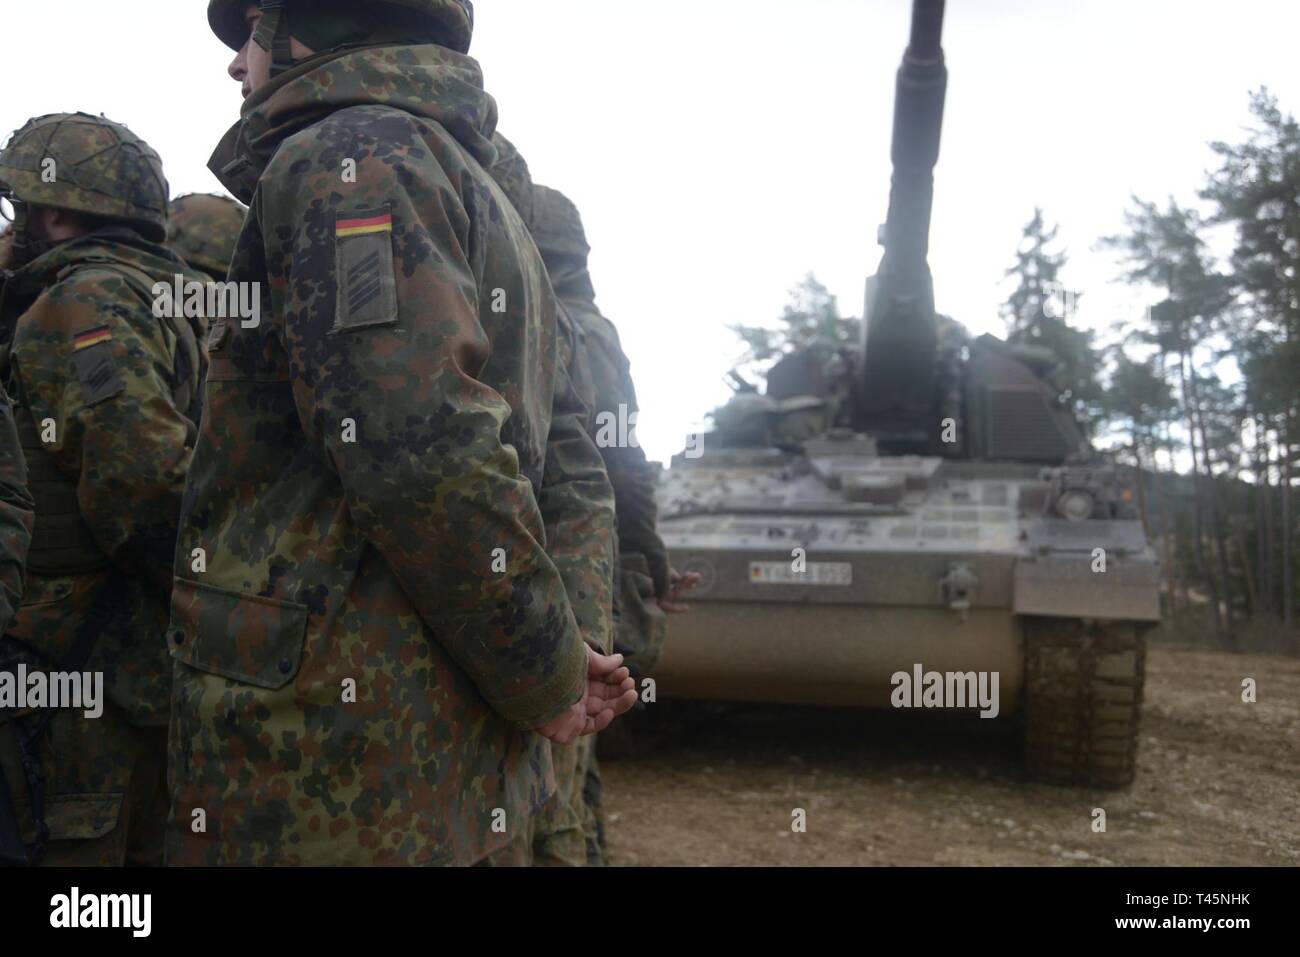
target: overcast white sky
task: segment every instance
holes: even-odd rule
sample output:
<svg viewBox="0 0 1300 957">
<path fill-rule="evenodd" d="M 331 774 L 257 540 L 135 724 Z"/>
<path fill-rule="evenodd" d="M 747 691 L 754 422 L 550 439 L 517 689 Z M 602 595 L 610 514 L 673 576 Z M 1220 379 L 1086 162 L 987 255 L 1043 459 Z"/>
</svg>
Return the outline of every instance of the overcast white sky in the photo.
<svg viewBox="0 0 1300 957">
<path fill-rule="evenodd" d="M 729 392 L 722 378 L 742 351 L 725 326 L 775 320 L 791 286 L 812 270 L 838 295 L 845 314 L 860 314 L 863 282 L 879 261 L 874 236 L 887 207 L 893 78 L 907 39 L 909 0 L 701 0 L 685 4 L 602 0 L 478 0 L 475 50 L 500 109 L 502 129 L 527 157 L 536 180 L 563 190 L 581 206 L 593 246 L 592 269 L 601 307 L 619 326 L 641 399 L 640 439 L 652 457 L 666 459 Z M 1247 90 L 1267 84 L 1290 112 L 1300 111 L 1300 1 L 1288 0 L 949 0 L 944 42 L 951 74 L 930 252 L 939 306 L 976 332 L 1003 332 L 997 309 L 1009 290 L 999 283 L 1035 204 L 1043 206 L 1072 258 L 1064 278 L 1085 293 L 1079 320 L 1099 327 L 1135 308 L 1127 291 L 1108 285 L 1116 270 L 1109 256 L 1091 251 L 1097 237 L 1118 230 L 1129 195 L 1193 202 L 1215 138 L 1234 139 L 1248 121 Z M 220 189 L 204 165 L 216 141 L 238 114 L 240 91 L 224 73 L 230 54 L 206 29 L 204 0 L 73 0 L 44 4 L 7 1 L 0 127 L 11 130 L 34 114 L 82 109 L 127 123 L 162 153 L 174 194 Z"/>
</svg>

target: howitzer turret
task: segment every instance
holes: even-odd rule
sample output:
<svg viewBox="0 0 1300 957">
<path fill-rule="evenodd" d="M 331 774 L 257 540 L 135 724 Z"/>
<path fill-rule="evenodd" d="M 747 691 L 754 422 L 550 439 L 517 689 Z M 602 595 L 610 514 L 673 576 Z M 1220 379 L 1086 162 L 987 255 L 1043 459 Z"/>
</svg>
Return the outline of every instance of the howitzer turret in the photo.
<svg viewBox="0 0 1300 957">
<path fill-rule="evenodd" d="M 932 279 L 927 259 L 934 183 L 933 171 L 938 159 L 947 82 L 941 39 L 945 0 L 916 0 L 913 7 L 910 41 L 897 75 L 892 146 L 893 175 L 887 220 L 879 233 L 884 252 L 877 274 L 868 281 L 864 315 L 862 351 L 854 389 L 853 426 L 876 437 L 883 451 L 930 452 L 939 444 L 940 422 L 935 414 L 937 321 Z"/>
</svg>

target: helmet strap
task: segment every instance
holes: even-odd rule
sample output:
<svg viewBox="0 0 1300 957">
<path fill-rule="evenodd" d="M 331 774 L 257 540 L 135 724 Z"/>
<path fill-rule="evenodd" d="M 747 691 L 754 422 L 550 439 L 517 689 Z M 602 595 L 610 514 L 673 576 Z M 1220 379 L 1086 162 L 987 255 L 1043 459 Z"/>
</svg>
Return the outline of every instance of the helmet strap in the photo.
<svg viewBox="0 0 1300 957">
<path fill-rule="evenodd" d="M 284 7 L 284 0 L 260 0 L 259 7 L 263 14 L 253 34 L 253 40 L 262 49 L 272 54 L 272 62 L 270 76 L 274 78 L 295 66 L 291 51 L 291 42 L 287 13 Z"/>
</svg>

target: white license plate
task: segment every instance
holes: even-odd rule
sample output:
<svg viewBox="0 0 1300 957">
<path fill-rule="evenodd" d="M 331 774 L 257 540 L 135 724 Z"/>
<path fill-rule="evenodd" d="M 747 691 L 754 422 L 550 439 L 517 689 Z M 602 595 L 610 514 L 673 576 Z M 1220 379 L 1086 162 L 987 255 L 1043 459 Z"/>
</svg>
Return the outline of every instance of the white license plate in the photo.
<svg viewBox="0 0 1300 957">
<path fill-rule="evenodd" d="M 852 566 L 848 563 L 822 562 L 808 562 L 802 571 L 794 571 L 793 562 L 751 562 L 749 566 L 749 579 L 751 584 L 772 585 L 800 585 L 847 586 L 852 584 Z"/>
</svg>

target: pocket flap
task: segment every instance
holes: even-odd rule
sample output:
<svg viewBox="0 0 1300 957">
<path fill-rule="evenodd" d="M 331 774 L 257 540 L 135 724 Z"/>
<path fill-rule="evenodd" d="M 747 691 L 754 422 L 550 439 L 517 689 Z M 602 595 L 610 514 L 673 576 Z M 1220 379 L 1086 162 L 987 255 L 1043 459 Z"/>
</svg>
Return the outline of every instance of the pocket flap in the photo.
<svg viewBox="0 0 1300 957">
<path fill-rule="evenodd" d="M 48 801 L 44 810 L 44 816 L 51 840 L 89 840 L 106 836 L 117 827 L 124 798 L 123 794 L 90 794 L 71 796 L 57 796 Z"/>
<path fill-rule="evenodd" d="M 305 605 L 257 596 L 177 578 L 174 583 L 168 640 L 173 657 L 193 668 L 273 691 L 285 687 L 296 675 L 301 664 L 309 613 Z"/>
</svg>

